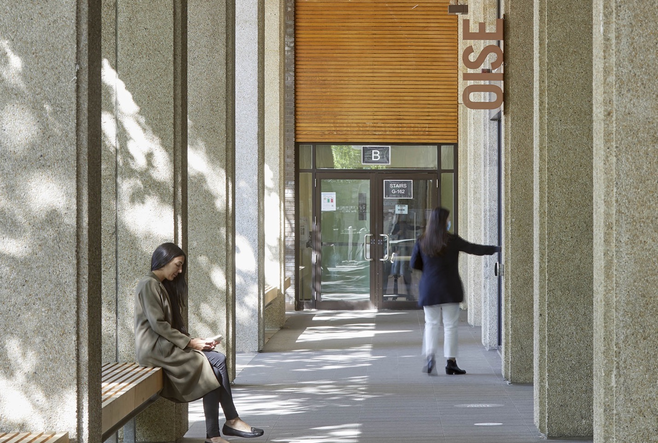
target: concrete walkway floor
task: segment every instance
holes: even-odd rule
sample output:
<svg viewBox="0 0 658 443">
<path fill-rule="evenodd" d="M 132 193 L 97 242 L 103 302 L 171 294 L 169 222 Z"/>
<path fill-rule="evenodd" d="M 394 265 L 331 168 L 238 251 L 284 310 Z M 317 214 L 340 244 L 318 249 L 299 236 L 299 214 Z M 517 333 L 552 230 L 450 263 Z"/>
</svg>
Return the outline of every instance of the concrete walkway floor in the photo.
<svg viewBox="0 0 658 443">
<path fill-rule="evenodd" d="M 443 359 L 437 360 L 439 372 L 431 377 L 421 371 L 424 361 L 419 354 L 424 323 L 423 311 L 411 311 L 309 311 L 290 314 L 284 327 L 272 336 L 261 353 L 239 356 L 233 395 L 240 415 L 247 423 L 265 429 L 265 436 L 247 440 L 234 437 L 226 438 L 232 441 L 307 443 L 378 443 L 389 442 L 434 443 L 525 443 L 546 441 L 533 424 L 533 389 L 531 385 L 510 385 L 501 377 L 501 363 L 498 351 L 486 351 L 480 343 L 480 329 L 460 322 L 458 363 L 468 374 L 459 376 L 445 374 Z M 183 441 L 189 443 L 203 441 L 205 433 L 202 405 L 198 400 L 190 405 L 190 429 Z M 560 442 L 591 442 L 575 439 Z"/>
</svg>

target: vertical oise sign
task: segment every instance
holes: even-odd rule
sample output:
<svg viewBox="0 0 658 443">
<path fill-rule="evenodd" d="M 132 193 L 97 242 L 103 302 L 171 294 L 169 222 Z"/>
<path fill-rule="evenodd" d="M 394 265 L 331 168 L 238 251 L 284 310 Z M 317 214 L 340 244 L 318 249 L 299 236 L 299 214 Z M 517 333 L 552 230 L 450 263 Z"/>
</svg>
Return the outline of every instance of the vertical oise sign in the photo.
<svg viewBox="0 0 658 443">
<path fill-rule="evenodd" d="M 497 57 L 491 63 L 491 69 L 482 69 L 481 72 L 473 73 L 463 73 L 463 82 L 474 82 L 503 81 L 503 73 L 498 73 L 490 72 L 500 67 L 503 62 L 503 50 L 498 46 L 493 44 L 484 47 L 478 56 L 473 60 L 469 57 L 475 52 L 472 45 L 465 48 L 462 56 L 462 60 L 466 68 L 471 69 L 480 69 L 490 53 Z M 495 109 L 501 106 L 503 102 L 503 92 L 500 86 L 492 84 L 475 83 L 464 88 L 462 97 L 464 105 L 470 109 Z M 496 19 L 496 27 L 494 32 L 485 32 L 485 23 L 479 23 L 478 32 L 471 32 L 470 27 L 470 20 L 464 18 L 463 23 L 463 41 L 503 40 L 503 19 Z M 493 93 L 497 98 L 493 101 L 472 101 L 470 96 L 474 93 Z"/>
</svg>

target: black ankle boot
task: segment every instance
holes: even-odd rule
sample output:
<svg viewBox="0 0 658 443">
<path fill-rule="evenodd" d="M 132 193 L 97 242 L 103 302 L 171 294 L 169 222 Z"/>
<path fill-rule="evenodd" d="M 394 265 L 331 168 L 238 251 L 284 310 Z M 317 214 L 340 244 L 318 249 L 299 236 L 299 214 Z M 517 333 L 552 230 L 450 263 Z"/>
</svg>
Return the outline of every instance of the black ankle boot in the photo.
<svg viewBox="0 0 658 443">
<path fill-rule="evenodd" d="M 423 368 L 425 370 L 422 372 L 426 372 L 431 375 L 436 365 L 434 356 L 433 355 L 428 357 L 427 365 Z"/>
<path fill-rule="evenodd" d="M 464 370 L 460 369 L 457 365 L 456 360 L 448 359 L 447 362 L 447 366 L 445 367 L 446 373 L 446 374 L 451 375 L 459 375 L 464 374 L 467 372 Z"/>
</svg>

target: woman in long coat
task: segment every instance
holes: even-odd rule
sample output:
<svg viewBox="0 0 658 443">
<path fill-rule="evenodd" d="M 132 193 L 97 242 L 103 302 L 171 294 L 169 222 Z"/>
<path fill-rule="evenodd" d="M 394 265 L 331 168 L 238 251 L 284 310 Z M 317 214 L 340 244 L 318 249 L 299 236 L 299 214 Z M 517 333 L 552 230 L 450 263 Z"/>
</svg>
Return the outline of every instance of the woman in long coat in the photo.
<svg viewBox="0 0 658 443">
<path fill-rule="evenodd" d="M 187 291 L 186 275 L 186 254 L 174 243 L 163 243 L 153 253 L 151 264 L 151 273 L 141 280 L 136 288 L 135 309 L 135 340 L 137 361 L 141 366 L 162 367 L 164 375 L 164 384 L 161 396 L 175 402 L 184 403 L 203 398 L 207 443 L 229 443 L 219 435 L 219 404 L 222 408 L 227 421 L 221 431 L 226 435 L 244 437 L 257 437 L 263 434 L 263 430 L 251 427 L 239 418 L 232 397 L 226 366 L 226 359 L 224 355 L 214 350 L 218 342 L 211 339 L 191 338 L 183 323 L 181 312 Z"/>
<path fill-rule="evenodd" d="M 419 306 L 423 307 L 425 316 L 425 329 L 423 341 L 423 354 L 428 361 L 423 370 L 432 375 L 435 365 L 435 355 L 438 345 L 441 320 L 444 326 L 444 355 L 447 359 L 446 374 L 463 374 L 467 372 L 457 367 L 459 304 L 464 300 L 464 292 L 458 269 L 458 258 L 460 252 L 476 255 L 490 255 L 500 251 L 500 247 L 472 244 L 458 236 L 450 233 L 449 211 L 444 208 L 435 208 L 430 215 L 425 232 L 420 236 L 413 249 L 410 261 L 410 267 L 423 271 L 419 284 Z"/>
</svg>

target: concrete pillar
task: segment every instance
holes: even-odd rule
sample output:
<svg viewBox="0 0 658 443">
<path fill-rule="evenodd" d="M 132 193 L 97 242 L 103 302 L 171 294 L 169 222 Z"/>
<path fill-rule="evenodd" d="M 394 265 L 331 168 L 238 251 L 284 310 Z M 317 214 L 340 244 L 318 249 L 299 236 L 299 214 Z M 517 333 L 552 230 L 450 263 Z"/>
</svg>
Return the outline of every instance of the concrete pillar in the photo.
<svg viewBox="0 0 658 443">
<path fill-rule="evenodd" d="M 658 357 L 658 338 L 655 333 L 658 314 L 657 286 L 658 226 L 656 220 L 656 171 L 658 167 L 658 123 L 655 118 L 658 107 L 658 88 L 655 80 L 656 58 L 645 55 L 655 53 L 655 30 L 658 14 L 655 5 L 640 1 L 595 0 L 594 6 L 594 275 L 594 439 L 596 443 L 653 441 L 656 437 L 656 399 L 658 392 L 655 375 L 655 363 Z"/>
<path fill-rule="evenodd" d="M 100 118 L 101 2 L 70 1 L 19 3 L 4 2 L 0 16 L 0 208 L 0 268 L 4 280 L 0 290 L 0 323 L 3 327 L 3 338 L 0 344 L 0 431 L 64 431 L 79 442 L 99 441 L 100 437 L 101 407 L 100 389 L 101 353 L 101 238 L 100 221 L 101 183 Z"/>
<path fill-rule="evenodd" d="M 187 250 L 187 126 L 185 65 L 186 61 L 185 29 L 187 21 L 185 3 L 179 0 L 160 2 L 155 5 L 134 0 L 117 0 L 111 7 L 108 3 L 104 12 L 104 34 L 109 41 L 105 43 L 103 68 L 104 98 L 103 102 L 104 164 L 103 188 L 107 191 L 103 208 L 104 245 L 108 248 L 104 253 L 105 275 L 116 274 L 104 287 L 104 318 L 111 326 L 104 326 L 104 361 L 134 361 L 134 292 L 137 282 L 150 271 L 151 253 L 161 243 L 172 240 Z M 136 418 L 137 441 L 174 441 L 187 431 L 187 405 L 178 405 L 161 399 Z"/>
<path fill-rule="evenodd" d="M 295 234 L 296 230 L 295 191 L 296 174 L 295 165 L 295 132 L 294 101 L 295 87 L 294 78 L 294 38 L 295 0 L 284 0 L 284 51 L 282 55 L 284 60 L 284 144 L 285 172 L 284 176 L 285 208 L 285 224 L 284 224 L 286 276 L 291 278 L 291 286 L 288 290 L 285 300 L 285 306 L 288 311 L 296 309 L 295 297 L 296 287 L 295 277 L 298 271 L 295 262 L 297 239 Z"/>
<path fill-rule="evenodd" d="M 459 226 L 459 234 L 469 241 L 482 244 L 498 244 L 497 214 L 498 208 L 498 132 L 497 123 L 490 121 L 494 113 L 487 110 L 476 110 L 466 109 L 465 124 L 468 132 L 466 145 L 461 147 L 460 162 L 466 160 L 466 168 L 460 167 L 460 187 L 465 188 L 466 201 L 460 201 Z M 461 258 L 468 270 L 462 275 L 464 283 L 468 309 L 468 322 L 473 325 L 482 326 L 482 342 L 489 349 L 498 347 L 498 315 L 497 282 L 493 274 L 493 266 L 495 258 L 465 255 Z M 486 23 L 489 33 L 496 24 L 497 10 L 495 1 L 484 1 L 469 7 L 469 16 L 460 16 L 460 36 L 463 35 L 463 18 L 470 19 L 470 31 L 476 31 L 479 23 Z M 473 46 L 476 55 L 486 46 L 497 42 L 493 41 L 479 41 L 463 40 L 461 38 L 460 57 L 466 47 Z M 471 99 L 481 101 L 486 100 L 485 94 L 472 94 Z M 472 83 L 460 81 L 460 91 Z M 461 61 L 462 72 L 472 72 Z M 482 66 L 489 69 L 492 57 Z"/>
<path fill-rule="evenodd" d="M 188 200 L 188 273 L 189 295 L 188 316 L 191 334 L 201 338 L 221 333 L 225 337 L 218 349 L 226 354 L 231 378 L 235 376 L 235 348 L 233 222 L 233 170 L 234 166 L 233 149 L 234 102 L 233 97 L 233 5 L 224 1 L 188 0 Z"/>
<path fill-rule="evenodd" d="M 252 352 L 260 350 L 264 343 L 263 301 L 264 275 L 264 143 L 263 56 L 263 23 L 264 5 L 263 0 L 241 0 L 235 4 L 235 187 L 236 199 L 235 203 L 236 301 L 236 352 Z"/>
<path fill-rule="evenodd" d="M 533 240 L 533 60 L 533 0 L 514 0 L 505 2 L 505 16 L 506 20 L 504 52 L 506 60 L 505 71 L 505 112 L 503 118 L 504 132 L 503 173 L 503 261 L 504 265 L 503 290 L 503 325 L 502 348 L 503 376 L 512 383 L 531 383 L 533 379 L 533 250 L 529 247 Z"/>
<path fill-rule="evenodd" d="M 285 24 L 284 17 L 285 0 L 265 2 L 264 27 L 264 105 L 267 112 L 264 116 L 264 164 L 265 246 L 265 283 L 283 289 L 285 276 L 284 217 L 285 184 L 284 179 L 285 158 L 284 153 L 285 138 L 284 125 L 285 82 L 284 55 Z M 264 314 L 265 328 L 274 331 L 279 329 L 285 321 L 285 298 L 282 290 L 280 295 L 266 306 Z"/>
<path fill-rule="evenodd" d="M 591 4 L 562 0 L 534 0 L 534 222 L 535 376 L 535 421 L 540 431 L 550 437 L 592 436 L 592 354 L 592 290 L 593 261 L 592 252 L 592 14 Z"/>
</svg>

